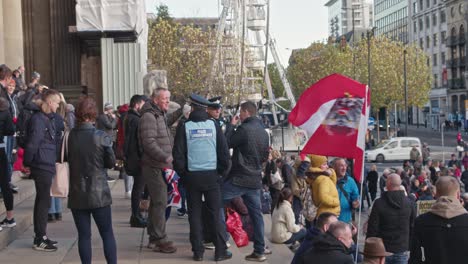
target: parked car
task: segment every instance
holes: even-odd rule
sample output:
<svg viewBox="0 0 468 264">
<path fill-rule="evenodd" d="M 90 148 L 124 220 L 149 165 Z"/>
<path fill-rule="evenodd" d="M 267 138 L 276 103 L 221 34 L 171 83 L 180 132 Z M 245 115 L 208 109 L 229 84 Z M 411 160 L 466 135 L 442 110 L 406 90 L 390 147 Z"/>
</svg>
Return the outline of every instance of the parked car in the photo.
<svg viewBox="0 0 468 264">
<path fill-rule="evenodd" d="M 392 160 L 410 160 L 410 152 L 413 146 L 415 146 L 421 154 L 421 143 L 419 138 L 413 137 L 396 137 L 388 140 L 383 141 L 374 148 L 365 152 L 367 162 L 368 161 L 375 161 L 381 163 L 385 161 Z"/>
</svg>

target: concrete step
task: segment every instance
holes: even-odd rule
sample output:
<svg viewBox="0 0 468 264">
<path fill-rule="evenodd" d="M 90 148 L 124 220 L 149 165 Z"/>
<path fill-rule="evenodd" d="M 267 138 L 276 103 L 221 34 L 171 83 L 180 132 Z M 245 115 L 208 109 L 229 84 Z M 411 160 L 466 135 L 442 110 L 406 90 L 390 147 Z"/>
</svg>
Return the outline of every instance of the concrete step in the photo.
<svg viewBox="0 0 468 264">
<path fill-rule="evenodd" d="M 176 254 L 166 254 L 158 253 L 146 248 L 148 240 L 146 229 L 129 227 L 130 207 L 130 200 L 124 197 L 124 184 L 121 179 L 111 184 L 113 201 L 112 208 L 112 218 L 114 233 L 117 243 L 117 251 L 119 263 L 159 263 L 174 264 L 193 263 L 191 247 L 189 239 L 189 226 L 187 218 L 180 218 L 175 215 L 175 209 L 167 224 L 167 230 L 168 238 L 174 242 L 178 249 Z M 10 229 L 4 229 L 0 236 L 12 236 L 1 241 L 14 241 L 6 243 L 7 247 L 0 251 L 0 263 L 28 264 L 33 263 L 47 263 L 51 264 L 60 263 L 72 264 L 81 263 L 78 252 L 77 239 L 77 233 L 70 210 L 64 204 L 63 221 L 48 224 L 47 231 L 50 238 L 59 242 L 58 251 L 54 252 L 39 252 L 32 250 L 33 234 L 32 218 L 33 196 L 25 200 L 15 208 L 18 226 Z M 272 245 L 268 239 L 270 227 L 268 220 L 271 216 L 265 215 L 265 231 L 266 243 L 273 249 L 273 254 L 268 256 L 268 263 L 290 263 L 293 255 L 285 245 Z M 104 258 L 102 242 L 95 224 L 92 224 L 92 235 L 93 263 L 106 263 Z M 237 248 L 232 238 L 230 250 L 233 254 L 233 259 L 221 262 L 226 264 L 251 263 L 244 260 L 244 257 L 252 252 L 252 243 L 245 247 Z M 214 263 L 214 250 L 205 250 L 205 263 Z"/>
<path fill-rule="evenodd" d="M 28 198 L 35 194 L 35 190 L 34 181 L 26 178 L 26 179 L 22 178 L 20 172 L 14 172 L 12 176 L 12 180 L 11 182 L 16 185 L 19 189 L 18 193 L 14 195 L 14 208 L 19 204 Z M 6 211 L 5 207 L 3 201 L 4 200 L 0 200 L 0 218 Z M 4 219 L 2 217 L 0 221 Z"/>
<path fill-rule="evenodd" d="M 12 177 L 12 183 L 19 187 L 18 193 L 14 195 L 14 217 L 17 224 L 14 228 L 3 228 L 3 230 L 0 234 L 0 250 L 2 250 L 24 233 L 27 229 L 33 225 L 33 212 L 35 196 L 35 187 L 33 179 L 22 178 L 20 173 L 14 173 Z M 6 217 L 6 210 L 3 201 L 0 201 L 0 221 Z M 64 197 L 62 207 L 65 213 L 66 204 L 66 200 Z M 29 242 L 32 246 L 32 240 L 33 234 L 31 232 Z M 118 173 L 110 173 L 115 179 Z M 114 184 L 116 183 L 111 183 L 111 189 Z"/>
</svg>

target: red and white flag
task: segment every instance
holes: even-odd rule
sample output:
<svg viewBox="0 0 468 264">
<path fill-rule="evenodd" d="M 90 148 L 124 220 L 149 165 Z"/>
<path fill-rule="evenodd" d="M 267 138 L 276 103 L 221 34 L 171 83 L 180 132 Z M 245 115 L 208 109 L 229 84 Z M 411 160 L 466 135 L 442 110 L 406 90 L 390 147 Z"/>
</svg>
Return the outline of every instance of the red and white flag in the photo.
<svg viewBox="0 0 468 264">
<path fill-rule="evenodd" d="M 289 115 L 289 119 L 290 123 L 305 130 L 308 133 L 309 139 L 302 151 L 303 154 L 313 154 L 347 158 L 355 159 L 354 172 L 355 179 L 360 181 L 362 175 L 364 164 L 365 139 L 370 105 L 370 92 L 367 86 L 347 77 L 337 74 L 333 74 L 322 79 L 307 89 L 301 96 L 298 102 Z"/>
</svg>

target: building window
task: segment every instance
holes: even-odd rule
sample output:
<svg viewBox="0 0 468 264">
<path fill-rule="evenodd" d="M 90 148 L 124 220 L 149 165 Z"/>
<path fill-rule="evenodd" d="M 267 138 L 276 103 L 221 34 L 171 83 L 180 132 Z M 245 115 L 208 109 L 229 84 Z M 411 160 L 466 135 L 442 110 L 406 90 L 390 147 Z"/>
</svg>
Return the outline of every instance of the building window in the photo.
<svg viewBox="0 0 468 264">
<path fill-rule="evenodd" d="M 438 74 L 434 74 L 434 88 L 438 88 Z"/>
<path fill-rule="evenodd" d="M 425 16 L 425 23 L 426 29 L 429 29 L 430 27 L 430 20 L 429 16 Z"/>
<path fill-rule="evenodd" d="M 418 12 L 417 8 L 417 4 L 415 1 L 413 4 L 413 14 L 416 14 Z"/>
<path fill-rule="evenodd" d="M 420 10 L 421 11 L 424 9 L 423 4 L 423 0 L 419 0 L 419 4 Z"/>
<path fill-rule="evenodd" d="M 446 44 L 446 31 L 442 31 L 441 34 L 441 40 L 442 44 Z"/>
<path fill-rule="evenodd" d="M 430 37 L 428 36 L 426 36 L 426 48 L 430 48 Z"/>
<path fill-rule="evenodd" d="M 437 0 L 433 0 L 433 5 L 436 5 L 437 4 Z"/>
<path fill-rule="evenodd" d="M 419 22 L 419 30 L 422 31 L 424 27 L 423 26 L 423 21 L 420 17 Z"/>
<path fill-rule="evenodd" d="M 433 66 L 437 66 L 438 62 L 437 58 L 437 54 L 434 54 L 433 57 Z"/>
<path fill-rule="evenodd" d="M 432 16 L 432 22 L 433 26 L 436 26 L 437 24 L 437 15 L 434 13 Z"/>
<path fill-rule="evenodd" d="M 423 49 L 424 49 L 424 41 L 422 37 L 419 41 L 420 48 Z"/>
<path fill-rule="evenodd" d="M 446 14 L 445 10 L 441 10 L 443 11 L 440 11 L 440 21 L 441 23 L 445 23 L 446 21 Z"/>
<path fill-rule="evenodd" d="M 426 0 L 426 8 L 429 8 L 430 6 L 430 0 Z"/>
<path fill-rule="evenodd" d="M 436 47 L 437 47 L 438 41 L 438 34 L 437 33 L 433 35 L 433 46 Z"/>
<path fill-rule="evenodd" d="M 444 65 L 446 64 L 446 53 L 445 52 L 441 52 L 441 64 Z"/>
<path fill-rule="evenodd" d="M 415 30 L 413 30 L 415 34 L 417 31 L 417 23 L 415 20 L 413 23 L 413 28 Z"/>
</svg>

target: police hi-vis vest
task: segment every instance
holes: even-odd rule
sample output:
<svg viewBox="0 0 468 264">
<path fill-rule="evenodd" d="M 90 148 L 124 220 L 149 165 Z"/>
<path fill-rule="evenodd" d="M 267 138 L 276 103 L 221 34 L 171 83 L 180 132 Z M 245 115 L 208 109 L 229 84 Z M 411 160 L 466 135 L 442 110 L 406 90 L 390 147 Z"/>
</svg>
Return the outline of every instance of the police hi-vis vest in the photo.
<svg viewBox="0 0 468 264">
<path fill-rule="evenodd" d="M 216 127 L 214 121 L 210 119 L 203 122 L 197 122 L 189 121 L 185 123 L 185 127 L 187 148 L 188 171 L 199 171 L 214 170 L 217 168 L 216 133 Z"/>
</svg>

